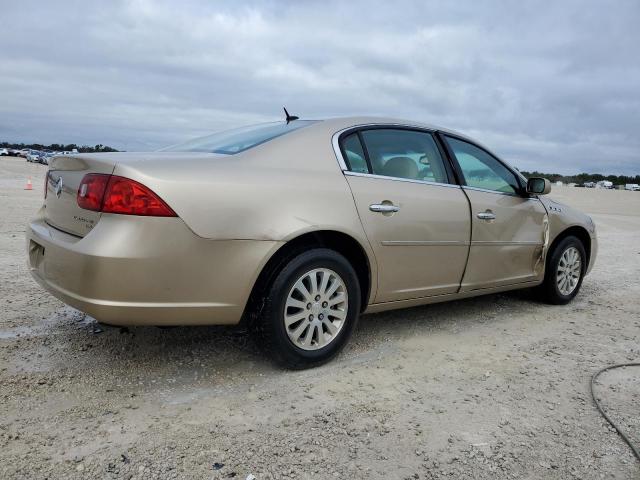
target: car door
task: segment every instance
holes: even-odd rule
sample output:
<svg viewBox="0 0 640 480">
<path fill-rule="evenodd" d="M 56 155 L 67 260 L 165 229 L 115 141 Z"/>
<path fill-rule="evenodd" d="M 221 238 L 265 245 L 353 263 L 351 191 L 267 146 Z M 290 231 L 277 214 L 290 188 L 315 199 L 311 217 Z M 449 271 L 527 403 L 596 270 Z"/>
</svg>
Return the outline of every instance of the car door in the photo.
<svg viewBox="0 0 640 480">
<path fill-rule="evenodd" d="M 445 140 L 462 178 L 464 191 L 471 204 L 472 235 L 468 262 L 461 287 L 462 291 L 521 283 L 540 279 L 543 274 L 544 260 L 548 239 L 548 218 L 545 208 L 538 199 L 523 193 L 524 186 L 515 173 L 490 153 L 476 145 L 460 138 L 444 135 Z"/>
<path fill-rule="evenodd" d="M 379 303 L 453 293 L 458 291 L 467 260 L 470 234 L 470 213 L 468 201 L 461 188 L 449 180 L 453 178 L 450 165 L 446 164 L 436 140 L 431 132 L 407 129 L 385 127 L 365 129 L 341 135 L 340 147 L 346 166 L 345 175 L 351 189 L 360 218 L 375 255 L 378 268 L 378 286 L 374 302 Z"/>
</svg>

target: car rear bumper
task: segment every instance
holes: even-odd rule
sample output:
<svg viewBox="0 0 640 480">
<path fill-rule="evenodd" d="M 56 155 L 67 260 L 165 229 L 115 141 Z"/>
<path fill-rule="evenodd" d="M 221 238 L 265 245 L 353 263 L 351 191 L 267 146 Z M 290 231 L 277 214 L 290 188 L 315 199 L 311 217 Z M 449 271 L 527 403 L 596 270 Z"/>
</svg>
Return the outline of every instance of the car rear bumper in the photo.
<svg viewBox="0 0 640 480">
<path fill-rule="evenodd" d="M 140 217 L 104 214 L 91 232 L 82 238 L 67 234 L 48 225 L 44 220 L 42 209 L 26 230 L 29 270 L 37 282 L 59 299 L 105 323 L 115 325 L 168 325 L 235 324 L 239 322 L 254 283 L 264 264 L 282 243 L 273 241 L 243 240 L 210 240 L 197 236 L 178 218 Z"/>
</svg>

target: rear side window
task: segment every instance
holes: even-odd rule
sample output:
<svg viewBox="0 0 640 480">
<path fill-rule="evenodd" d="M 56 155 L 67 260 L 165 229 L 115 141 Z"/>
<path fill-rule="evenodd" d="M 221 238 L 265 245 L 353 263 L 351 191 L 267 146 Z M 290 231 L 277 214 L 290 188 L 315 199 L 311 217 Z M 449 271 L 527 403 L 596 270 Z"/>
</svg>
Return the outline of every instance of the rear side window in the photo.
<svg viewBox="0 0 640 480">
<path fill-rule="evenodd" d="M 281 122 L 267 123 L 229 130 L 198 138 L 179 144 L 165 148 L 159 151 L 180 152 L 200 152 L 224 154 L 233 154 L 241 152 L 288 133 L 312 124 L 317 121 L 297 120 L 289 123 Z"/>
<path fill-rule="evenodd" d="M 498 160 L 487 152 L 472 144 L 459 139 L 446 136 L 446 140 L 450 147 L 462 171 L 466 185 L 472 187 L 504 193 L 516 194 L 520 189 L 520 185 L 515 175 L 505 166 Z"/>
<path fill-rule="evenodd" d="M 431 133 L 404 129 L 380 128 L 378 129 L 365 130 L 361 133 L 373 174 L 391 177 L 441 183 L 449 183 L 443 159 Z"/>
<path fill-rule="evenodd" d="M 349 170 L 353 172 L 364 173 L 369 173 L 365 154 L 361 143 L 357 133 L 354 133 L 346 136 L 342 143 L 344 156 Z"/>
</svg>

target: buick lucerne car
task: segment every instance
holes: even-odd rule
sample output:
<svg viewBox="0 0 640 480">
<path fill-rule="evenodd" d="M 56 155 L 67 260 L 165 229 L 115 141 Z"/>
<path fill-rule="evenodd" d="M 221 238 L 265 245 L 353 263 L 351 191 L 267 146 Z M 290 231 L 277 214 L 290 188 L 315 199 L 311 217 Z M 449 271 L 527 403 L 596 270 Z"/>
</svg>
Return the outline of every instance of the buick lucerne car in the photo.
<svg viewBox="0 0 640 480">
<path fill-rule="evenodd" d="M 403 308 L 534 286 L 541 297 L 551 304 L 566 304 L 578 293 L 584 276 L 591 270 L 598 249 L 594 223 L 589 216 L 544 197 L 551 190 L 548 179 L 526 178 L 476 141 L 453 131 L 407 121 L 376 118 L 343 118 L 319 121 L 301 120 L 263 124 L 222 132 L 151 153 L 107 153 L 54 157 L 47 172 L 44 204 L 26 230 L 30 270 L 37 281 L 59 299 L 109 325 L 157 325 L 248 324 L 260 337 L 259 343 L 285 365 L 295 368 L 317 365 L 331 358 L 345 345 L 361 313 Z"/>
</svg>

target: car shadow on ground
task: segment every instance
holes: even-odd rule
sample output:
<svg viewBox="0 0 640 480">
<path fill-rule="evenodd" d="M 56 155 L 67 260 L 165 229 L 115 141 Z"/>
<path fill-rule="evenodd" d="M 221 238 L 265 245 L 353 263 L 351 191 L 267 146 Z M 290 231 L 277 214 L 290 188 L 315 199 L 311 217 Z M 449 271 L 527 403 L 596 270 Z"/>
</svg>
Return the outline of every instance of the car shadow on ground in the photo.
<svg viewBox="0 0 640 480">
<path fill-rule="evenodd" d="M 216 372 L 220 375 L 246 373 L 287 372 L 273 363 L 261 348 L 259 336 L 237 327 L 206 326 L 161 328 L 155 327 L 111 327 L 103 325 L 73 309 L 66 307 L 54 314 L 46 333 L 50 341 L 59 346 L 50 354 L 52 358 L 42 360 L 57 368 L 75 368 L 86 366 L 94 370 L 101 370 L 104 375 L 116 375 L 134 371 L 161 378 L 165 376 L 174 377 L 200 371 Z M 458 333 L 482 322 L 508 321 L 509 316 L 527 311 L 536 305 L 527 292 L 510 292 L 499 294 L 362 316 L 358 326 L 345 350 L 334 362 L 359 363 L 392 347 L 394 341 L 437 332 Z"/>
</svg>

